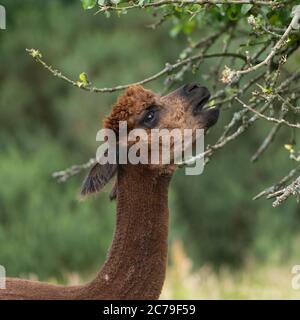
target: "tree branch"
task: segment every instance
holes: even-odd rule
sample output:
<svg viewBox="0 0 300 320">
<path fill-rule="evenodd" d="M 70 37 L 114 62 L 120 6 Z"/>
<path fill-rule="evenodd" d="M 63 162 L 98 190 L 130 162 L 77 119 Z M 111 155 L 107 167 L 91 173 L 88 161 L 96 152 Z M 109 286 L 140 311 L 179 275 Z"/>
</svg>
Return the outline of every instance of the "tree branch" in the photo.
<svg viewBox="0 0 300 320">
<path fill-rule="evenodd" d="M 300 172 L 300 165 L 297 166 L 297 167 L 293 169 L 285 176 L 278 182 L 272 186 L 265 189 L 258 194 L 254 197 L 253 196 L 253 200 L 256 200 L 264 196 L 268 196 L 270 194 L 274 193 L 283 186 L 299 172 Z"/>
<path fill-rule="evenodd" d="M 289 122 L 284 119 L 279 119 L 271 117 L 266 116 L 258 111 L 254 109 L 248 105 L 247 105 L 242 101 L 238 98 L 236 97 L 235 99 L 244 107 L 256 114 L 258 116 L 268 121 L 273 122 L 278 124 L 282 124 L 288 126 L 292 128 L 300 128 L 300 123 L 298 123 L 294 124 Z"/>
<path fill-rule="evenodd" d="M 32 56 L 36 62 L 40 64 L 54 76 L 60 79 L 65 81 L 70 84 L 83 90 L 98 93 L 111 92 L 123 90 L 131 86 L 136 85 L 142 85 L 148 83 L 157 79 L 167 74 L 180 67 L 188 64 L 202 59 L 213 58 L 222 57 L 220 56 L 232 57 L 241 59 L 245 61 L 246 57 L 244 55 L 236 53 L 226 53 L 204 54 L 201 53 L 185 59 L 173 64 L 166 63 L 166 66 L 162 70 L 147 78 L 140 81 L 128 84 L 107 88 L 100 88 L 94 87 L 90 85 L 86 85 L 81 82 L 72 80 L 61 72 L 45 62 L 42 58 L 42 55 L 39 50 L 35 49 L 26 49 L 30 56 Z"/>
<path fill-rule="evenodd" d="M 68 180 L 71 177 L 78 174 L 79 173 L 84 170 L 88 169 L 96 163 L 96 159 L 92 158 L 89 161 L 83 164 L 78 165 L 74 165 L 64 170 L 59 171 L 52 173 L 52 177 L 57 179 L 58 182 L 64 182 Z"/>
<path fill-rule="evenodd" d="M 154 8 L 159 7 L 166 5 L 177 5 L 181 6 L 192 5 L 202 5 L 209 4 L 213 5 L 220 4 L 251 4 L 261 6 L 269 6 L 276 7 L 282 5 L 288 1 L 274 1 L 252 0 L 162 0 L 143 4 L 135 4 L 128 6 L 124 6 L 100 5 L 100 8 L 95 14 L 102 12 L 109 11 L 119 11 L 137 9 L 142 9 L 152 7 Z"/>
<path fill-rule="evenodd" d="M 300 175 L 298 178 L 289 185 L 283 189 L 277 192 L 276 193 L 276 199 L 271 206 L 276 207 L 283 203 L 289 197 L 292 195 L 300 195 Z M 269 198 L 273 195 L 269 195 L 268 198 Z"/>
<path fill-rule="evenodd" d="M 255 65 L 243 70 L 230 70 L 230 68 L 225 69 L 223 73 L 224 73 L 223 80 L 225 83 L 229 83 L 233 81 L 233 79 L 237 78 L 241 75 L 243 75 L 257 70 L 263 66 L 268 65 L 271 60 L 280 49 L 281 49 L 293 28 L 297 28 L 296 27 L 300 18 L 300 10 L 294 10 L 294 15 L 289 25 L 283 34 L 275 45 L 265 59 L 261 62 Z"/>
</svg>

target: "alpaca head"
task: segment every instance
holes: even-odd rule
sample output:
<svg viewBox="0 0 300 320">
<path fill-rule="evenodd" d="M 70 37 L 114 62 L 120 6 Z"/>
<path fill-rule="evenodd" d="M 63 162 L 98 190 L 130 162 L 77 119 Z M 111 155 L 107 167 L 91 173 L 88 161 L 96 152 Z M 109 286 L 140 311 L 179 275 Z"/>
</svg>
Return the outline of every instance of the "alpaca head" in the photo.
<svg viewBox="0 0 300 320">
<path fill-rule="evenodd" d="M 139 145 L 149 145 L 153 140 L 153 135 L 154 129 L 160 130 L 165 129 L 169 131 L 176 129 L 183 132 L 184 129 L 191 129 L 193 135 L 197 129 L 203 129 L 205 133 L 209 128 L 217 122 L 219 114 L 219 110 L 215 108 L 203 110 L 203 107 L 210 98 L 210 94 L 207 88 L 192 83 L 183 86 L 167 95 L 163 96 L 158 95 L 140 86 L 133 86 L 127 89 L 118 99 L 112 108 L 112 111 L 104 121 L 104 128 L 113 130 L 117 137 L 117 146 L 122 146 L 124 137 L 120 136 L 119 132 L 121 120 L 127 125 L 127 134 L 129 135 L 135 129 L 143 129 L 144 136 L 139 136 L 136 141 L 129 141 L 126 135 L 126 147 L 139 143 Z M 105 184 L 114 176 L 118 169 L 119 164 L 101 164 L 97 163 L 91 170 L 83 185 L 82 194 L 84 195 L 100 191 Z M 171 156 L 171 162 L 167 164 L 161 162 L 146 164 L 138 164 L 139 168 L 145 168 L 153 171 L 153 174 L 172 174 L 177 167 Z M 174 145 L 174 141 L 170 143 L 170 154 L 174 154 L 172 148 Z M 151 150 L 147 155 L 150 160 L 151 157 Z M 161 152 L 161 145 L 159 145 L 158 151 Z"/>
<path fill-rule="evenodd" d="M 207 111 L 202 111 L 203 107 L 210 97 L 210 93 L 206 87 L 202 87 L 194 83 L 185 85 L 165 96 L 160 96 L 140 86 L 133 86 L 127 89 L 119 98 L 115 105 L 114 105 L 110 114 L 104 121 L 104 127 L 112 129 L 117 133 L 119 128 L 119 121 L 127 121 L 128 131 L 133 129 L 140 128 L 147 130 L 150 134 L 150 129 L 172 129 L 177 128 L 181 129 L 194 128 L 200 128 L 207 129 L 218 120 L 219 109 L 211 109 Z"/>
</svg>

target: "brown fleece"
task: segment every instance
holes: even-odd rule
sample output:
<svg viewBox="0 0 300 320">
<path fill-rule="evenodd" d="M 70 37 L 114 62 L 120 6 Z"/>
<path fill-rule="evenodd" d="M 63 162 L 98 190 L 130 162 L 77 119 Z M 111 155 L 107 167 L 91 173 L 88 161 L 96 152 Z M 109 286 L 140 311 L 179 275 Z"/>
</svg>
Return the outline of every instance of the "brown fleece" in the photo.
<svg viewBox="0 0 300 320">
<path fill-rule="evenodd" d="M 168 215 L 167 196 L 169 180 L 172 174 L 167 175 L 163 172 L 150 170 L 146 166 L 138 165 L 127 165 L 118 167 L 117 180 L 115 191 L 117 200 L 117 214 L 116 227 L 112 244 L 105 263 L 93 281 L 81 286 L 61 286 L 27 280 L 12 278 L 7 279 L 5 290 L 0 290 L 0 299 L 158 299 L 164 281 L 167 257 Z M 125 91 L 113 107 L 111 113 L 104 121 L 104 127 L 113 129 L 117 133 L 119 121 L 127 121 L 129 130 L 133 128 L 136 119 L 144 109 L 151 105 L 155 100 L 155 95 L 150 91 L 140 86 L 133 86 Z M 99 190 L 92 190 L 90 185 L 87 190 L 83 190 L 82 195 Z"/>
<path fill-rule="evenodd" d="M 113 241 L 105 263 L 96 276 L 91 282 L 81 286 L 59 286 L 33 281 L 10 278 L 7 281 L 5 290 L 0 290 L 0 299 L 133 299 L 158 299 L 164 282 L 167 258 L 168 216 L 167 195 L 170 176 L 154 175 L 152 171 L 148 171 L 143 168 L 131 165 L 126 165 L 126 169 L 120 166 L 118 173 L 117 208 L 116 226 Z"/>
</svg>

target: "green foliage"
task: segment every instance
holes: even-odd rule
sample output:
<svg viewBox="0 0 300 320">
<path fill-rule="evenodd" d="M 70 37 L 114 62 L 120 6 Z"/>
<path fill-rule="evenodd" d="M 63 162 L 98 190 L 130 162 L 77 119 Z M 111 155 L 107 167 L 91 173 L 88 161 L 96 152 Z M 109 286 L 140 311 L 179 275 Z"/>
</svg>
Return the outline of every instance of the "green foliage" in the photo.
<svg viewBox="0 0 300 320">
<path fill-rule="evenodd" d="M 104 12 L 108 17 L 114 8 L 118 8 L 115 14 L 128 14 L 127 7 L 131 7 L 135 5 L 141 6 L 148 5 L 149 11 L 154 12 L 154 16 L 161 15 L 164 21 L 168 20 L 172 21 L 173 26 L 169 34 L 174 37 L 181 33 L 189 35 L 206 26 L 214 26 L 215 29 L 229 22 L 235 23 L 236 22 L 246 23 L 245 19 L 251 14 L 262 21 L 266 21 L 272 25 L 279 27 L 285 27 L 290 15 L 292 7 L 297 4 L 297 1 L 291 1 L 286 5 L 275 9 L 269 5 L 258 5 L 250 3 L 241 5 L 237 4 L 221 4 L 211 5 L 207 11 L 208 4 L 201 5 L 197 4 L 182 4 L 181 2 L 159 6 L 151 7 L 151 3 L 158 2 L 149 0 L 132 1 L 120 0 L 100 0 L 98 3 L 100 7 L 104 6 Z M 90 0 L 81 0 L 85 9 L 91 9 L 97 7 L 96 1 Z M 112 7 L 108 11 L 105 6 Z"/>
<path fill-rule="evenodd" d="M 82 5 L 85 10 L 94 8 L 97 2 L 96 0 L 81 0 L 82 4 Z"/>
<path fill-rule="evenodd" d="M 34 273 L 45 280 L 51 276 L 63 277 L 64 272 L 93 270 L 102 262 L 109 244 L 114 217 L 114 207 L 106 201 L 96 201 L 92 199 L 90 201 L 80 202 L 75 198 L 78 193 L 78 182 L 72 181 L 67 185 L 62 184 L 58 185 L 50 176 L 50 172 L 66 164 L 64 160 L 64 150 L 55 145 L 49 136 L 42 135 L 48 142 L 35 151 L 25 153 L 15 148 L 8 148 L 0 155 L 0 180 L 7 183 L 1 184 L 0 193 L 0 263 L 5 266 L 9 276 Z M 36 142 L 32 136 L 31 143 Z"/>
</svg>

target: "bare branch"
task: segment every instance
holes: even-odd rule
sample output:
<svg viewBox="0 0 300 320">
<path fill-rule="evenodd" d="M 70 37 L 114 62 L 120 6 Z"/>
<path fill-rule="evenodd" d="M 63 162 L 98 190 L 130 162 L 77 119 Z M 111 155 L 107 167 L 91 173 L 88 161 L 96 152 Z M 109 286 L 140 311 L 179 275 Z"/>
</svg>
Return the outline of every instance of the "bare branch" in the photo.
<svg viewBox="0 0 300 320">
<path fill-rule="evenodd" d="M 289 122 L 284 119 L 279 119 L 271 117 L 266 116 L 258 111 L 247 105 L 242 101 L 238 98 L 234 98 L 246 108 L 249 110 L 250 110 L 258 116 L 268 121 L 273 122 L 278 124 L 282 124 L 288 126 L 292 128 L 300 128 L 300 123 L 298 123 L 294 124 Z"/>
<path fill-rule="evenodd" d="M 283 186 L 299 172 L 300 172 L 300 165 L 297 166 L 297 167 L 293 169 L 284 177 L 278 182 L 272 186 L 265 189 L 258 194 L 252 199 L 255 200 L 256 200 L 264 196 L 268 196 L 270 194 L 274 193 Z"/>
<path fill-rule="evenodd" d="M 283 103 L 287 105 L 290 109 L 291 111 L 297 114 L 300 113 L 300 107 L 296 107 L 293 105 L 291 103 L 289 98 L 283 99 L 285 98 L 281 97 L 281 95 L 277 94 L 277 98 Z"/>
<path fill-rule="evenodd" d="M 274 125 L 267 136 L 262 143 L 255 153 L 251 158 L 251 162 L 253 162 L 257 161 L 260 156 L 265 152 L 268 147 L 273 141 L 275 138 L 275 137 L 281 126 L 281 124 L 278 124 L 278 123 Z"/>
<path fill-rule="evenodd" d="M 101 93 L 108 92 L 112 92 L 122 90 L 134 85 L 142 85 L 148 83 L 157 79 L 167 74 L 180 67 L 198 60 L 209 58 L 214 58 L 224 56 L 229 56 L 241 59 L 245 61 L 246 57 L 241 54 L 235 53 L 227 53 L 205 54 L 201 53 L 185 59 L 173 64 L 166 63 L 165 68 L 153 75 L 147 78 L 137 82 L 124 85 L 119 85 L 114 87 L 106 88 L 100 88 L 94 87 L 90 85 L 85 85 L 81 82 L 75 81 L 69 78 L 60 71 L 54 68 L 48 64 L 42 59 L 42 55 L 39 50 L 35 49 L 25 49 L 31 56 L 54 76 L 59 78 L 74 86 L 86 91 Z"/>
<path fill-rule="evenodd" d="M 96 159 L 92 158 L 89 161 L 83 164 L 78 165 L 74 165 L 67 169 L 55 172 L 52 175 L 52 177 L 57 179 L 59 183 L 60 182 L 64 182 L 68 180 L 71 177 L 78 174 L 79 173 L 84 170 L 88 169 L 96 163 Z"/>
<path fill-rule="evenodd" d="M 280 196 L 277 192 L 276 196 L 277 196 L 275 201 L 273 202 L 272 206 L 275 207 L 276 207 L 283 203 L 289 197 L 292 195 L 300 195 L 300 175 L 297 179 L 285 188 L 279 191 L 281 192 Z"/>
</svg>

